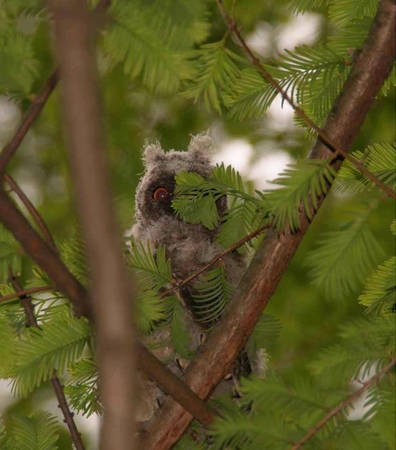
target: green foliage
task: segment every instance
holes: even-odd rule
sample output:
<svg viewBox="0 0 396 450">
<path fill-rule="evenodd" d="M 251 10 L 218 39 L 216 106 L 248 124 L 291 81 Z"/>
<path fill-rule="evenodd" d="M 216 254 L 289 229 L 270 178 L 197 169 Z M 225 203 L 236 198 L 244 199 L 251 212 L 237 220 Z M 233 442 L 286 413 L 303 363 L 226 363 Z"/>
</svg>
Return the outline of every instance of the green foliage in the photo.
<svg viewBox="0 0 396 450">
<path fill-rule="evenodd" d="M 195 305 L 194 310 L 198 317 L 198 320 L 204 323 L 212 323 L 218 319 L 221 315 L 228 302 L 232 296 L 235 288 L 226 280 L 224 265 L 219 265 L 218 267 L 208 272 L 199 279 L 199 283 L 194 285 L 194 291 L 193 296 Z"/>
<path fill-rule="evenodd" d="M 207 228 L 212 230 L 218 226 L 219 221 L 219 217 L 215 202 L 222 196 L 221 192 L 215 190 L 212 186 L 207 184 L 206 180 L 198 174 L 184 171 L 182 171 L 175 176 L 176 186 L 176 197 L 172 202 L 172 206 L 176 211 L 179 217 L 183 217 L 188 222 L 194 224 L 201 223 Z"/>
<path fill-rule="evenodd" d="M 102 414 L 103 410 L 99 397 L 98 380 L 99 375 L 96 361 L 91 358 L 84 358 L 72 365 L 68 370 L 69 374 L 71 378 L 68 382 L 65 388 L 65 392 L 69 401 L 71 408 L 76 411 L 80 412 L 88 417 L 93 414 Z"/>
<path fill-rule="evenodd" d="M 362 164 L 383 183 L 387 185 L 396 191 L 396 144 L 386 143 L 369 145 L 363 152 L 359 151 L 353 152 L 352 155 L 358 162 Z M 355 165 L 348 161 L 345 161 L 340 171 L 337 186 L 337 191 L 342 192 L 355 193 L 373 190 L 376 186 L 374 182 L 366 177 Z"/>
<path fill-rule="evenodd" d="M 310 272 L 314 284 L 332 301 L 341 301 L 350 292 L 356 293 L 366 277 L 379 261 L 383 254 L 381 247 L 370 229 L 367 222 L 372 212 L 371 208 L 363 207 L 362 211 L 349 212 L 349 220 L 340 221 L 333 226 L 333 230 L 322 233 L 316 247 L 307 255 L 305 263 Z"/>
<path fill-rule="evenodd" d="M 378 0 L 334 0 L 329 3 L 329 17 L 332 21 L 340 26 L 343 26 L 349 23 L 365 17 L 373 18 L 374 17 L 378 7 Z"/>
<path fill-rule="evenodd" d="M 167 309 L 167 304 L 159 297 L 158 292 L 164 287 L 169 285 L 172 281 L 170 263 L 169 259 L 166 259 L 164 246 L 158 246 L 155 257 L 151 253 L 149 241 L 145 247 L 145 245 L 130 238 L 130 249 L 126 254 L 127 262 L 129 266 L 135 273 L 138 286 L 138 296 L 135 303 L 138 328 L 147 333 L 152 327 L 154 322 L 165 320 L 169 313 Z"/>
<path fill-rule="evenodd" d="M 216 240 L 221 246 L 228 247 L 260 227 L 268 217 L 268 208 L 265 198 L 262 194 L 255 196 L 250 194 L 239 173 L 230 166 L 226 167 L 222 164 L 215 167 L 209 179 L 206 180 L 197 174 L 184 171 L 176 175 L 176 197 L 172 202 L 173 207 L 181 218 L 190 223 L 202 223 L 206 228 L 213 230 L 219 227 Z M 228 197 L 229 208 L 220 219 L 215 203 L 224 196 Z M 252 243 L 247 243 L 238 250 L 243 253 L 252 247 Z"/>
<path fill-rule="evenodd" d="M 56 444 L 58 440 L 58 424 L 56 418 L 49 413 L 48 412 L 39 410 L 30 416 L 29 417 L 23 416 L 14 417 L 12 421 L 12 432 L 5 444 L 4 450 L 55 450 L 59 447 Z"/>
<path fill-rule="evenodd" d="M 91 337 L 91 328 L 86 320 L 73 318 L 70 317 L 62 320 L 54 320 L 48 323 L 42 324 L 40 328 L 31 328 L 26 330 L 21 337 L 19 343 L 17 352 L 15 356 L 15 363 L 13 376 L 12 387 L 17 395 L 25 396 L 43 382 L 50 378 L 56 369 L 61 375 L 68 365 L 81 357 L 85 348 Z"/>
<path fill-rule="evenodd" d="M 217 112 L 221 113 L 220 100 L 222 90 L 231 89 L 239 73 L 239 69 L 235 62 L 243 62 L 245 61 L 226 47 L 226 36 L 221 41 L 213 43 L 202 45 L 200 49 L 191 54 L 191 58 L 196 62 L 196 66 L 193 78 L 194 82 L 187 85 L 184 95 L 188 98 L 194 99 L 195 101 L 202 100 L 207 109 L 214 108 Z"/>
<path fill-rule="evenodd" d="M 362 378 L 368 375 L 372 369 L 378 370 L 384 365 L 389 362 L 389 357 L 395 354 L 395 324 L 391 317 L 382 317 L 380 318 L 361 318 L 342 326 L 340 334 L 343 339 L 342 341 L 323 350 L 316 360 L 312 364 L 312 368 L 315 374 L 320 376 L 320 384 L 328 388 L 329 386 L 337 387 L 337 383 L 345 387 L 349 385 L 351 379 Z"/>
<path fill-rule="evenodd" d="M 184 316 L 186 313 L 181 304 L 178 298 L 173 297 L 173 305 L 171 321 L 170 326 L 170 330 L 172 343 L 176 352 L 186 359 L 191 359 L 192 355 L 191 348 L 191 339 L 187 328 L 184 320 Z"/>
<path fill-rule="evenodd" d="M 167 93 L 175 92 L 178 88 L 181 81 L 192 76 L 192 69 L 187 60 L 188 52 L 196 41 L 201 40 L 206 35 L 207 25 L 203 20 L 205 13 L 205 7 L 201 1 L 188 3 L 180 1 L 176 2 L 167 1 L 160 3 L 137 0 L 131 1 L 120 0 L 112 2 L 110 10 L 111 20 L 110 26 L 105 31 L 103 44 L 105 55 L 111 59 L 113 63 L 122 63 L 125 71 L 132 78 L 140 76 L 143 84 L 152 91 Z M 183 9 L 186 14 L 182 15 Z"/>
<path fill-rule="evenodd" d="M 368 312 L 373 310 L 381 314 L 391 313 L 396 303 L 396 257 L 392 257 L 379 266 L 367 279 L 364 292 L 360 295 L 359 299 L 361 304 L 368 307 Z"/>
<path fill-rule="evenodd" d="M 20 247 L 16 242 L 12 235 L 4 226 L 0 225 L 0 283 L 5 282 L 8 278 L 10 269 L 14 274 L 20 273 L 21 269 L 21 255 L 19 251 Z"/>
<path fill-rule="evenodd" d="M 326 160 L 305 160 L 297 163 L 288 169 L 276 180 L 272 183 L 281 186 L 280 188 L 269 192 L 266 198 L 270 208 L 275 217 L 274 222 L 278 230 L 288 227 L 293 231 L 297 231 L 300 226 L 300 205 L 303 204 L 303 210 L 308 219 L 311 220 L 313 216 L 313 212 L 317 210 L 319 200 L 325 196 L 336 174 L 335 172 Z"/>
<path fill-rule="evenodd" d="M 0 28 L 0 65 L 2 69 L 0 72 L 0 94 L 9 94 L 14 97 L 27 96 L 31 91 L 32 85 L 37 78 L 39 73 L 39 64 L 34 55 L 31 37 L 23 34 L 15 29 L 12 22 L 8 22 L 7 18 Z M 0 12 L 0 20 L 4 20 L 1 14 Z M 5 27 L 8 23 L 12 26 Z"/>
</svg>

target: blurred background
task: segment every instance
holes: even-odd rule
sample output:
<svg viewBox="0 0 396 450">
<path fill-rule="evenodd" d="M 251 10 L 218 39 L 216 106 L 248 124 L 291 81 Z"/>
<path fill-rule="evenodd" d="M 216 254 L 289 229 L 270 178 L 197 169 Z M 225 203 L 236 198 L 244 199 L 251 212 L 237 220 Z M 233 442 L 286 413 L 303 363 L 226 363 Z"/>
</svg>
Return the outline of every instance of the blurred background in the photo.
<svg viewBox="0 0 396 450">
<path fill-rule="evenodd" d="M 120 229 L 124 231 L 133 224 L 135 190 L 142 171 L 141 150 L 145 142 L 160 141 L 164 149 L 186 149 L 191 135 L 208 130 L 216 144 L 217 150 L 213 158 L 215 163 L 223 162 L 234 167 L 258 189 L 272 189 L 270 182 L 290 163 L 307 155 L 312 141 L 301 128 L 295 126 L 292 109 L 277 98 L 264 116 L 259 119 L 232 120 L 178 95 L 155 94 L 146 89 L 138 78 L 132 78 L 119 63 L 110 69 L 100 51 L 98 59 L 103 107 L 103 125 L 106 137 L 115 207 L 120 213 Z M 282 322 L 282 332 L 276 346 L 269 351 L 270 367 L 287 376 L 309 372 L 309 362 L 319 350 L 334 340 L 339 325 L 363 312 L 364 308 L 357 303 L 359 290 L 337 301 L 327 299 L 324 293 L 312 286 L 303 257 L 314 249 L 320 233 L 334 221 L 340 220 L 346 210 L 353 208 L 359 198 L 332 193 L 316 218 L 276 291 L 266 311 L 276 316 Z M 65 146 L 60 113 L 59 91 L 55 90 L 41 115 L 29 132 L 11 163 L 9 170 L 39 211 L 59 244 L 70 236 L 77 225 L 67 150 Z M 265 61 L 304 44 L 311 44 L 325 39 L 333 30 L 326 18 L 326 10 L 297 15 L 290 13 L 285 0 L 247 0 L 235 12 L 248 44 Z M 49 22 L 21 12 L 16 23 L 20 31 L 31 38 L 34 55 L 40 61 L 39 74 L 32 84 L 29 95 L 21 98 L 0 94 L 0 146 L 4 145 L 12 134 L 31 101 L 55 66 L 51 48 Z M 388 95 L 378 98 L 353 148 L 362 150 L 373 142 L 389 142 L 395 139 L 394 89 Z M 13 413 L 30 412 L 34 408 L 47 409 L 59 415 L 54 396 L 47 384 L 25 399 L 14 398 L 5 380 L 0 382 L 0 413 L 5 419 Z M 381 202 L 370 220 L 373 232 L 381 243 L 386 257 L 392 254 L 394 244 L 387 227 L 392 217 L 394 205 L 390 202 Z M 215 42 L 223 36 L 225 27 L 213 1 L 208 7 L 214 23 L 206 42 Z M 92 449 L 96 448 L 98 418 L 77 418 L 83 433 L 90 440 Z M 71 443 L 64 429 L 59 449 L 71 449 Z M 31 266 L 26 262 L 22 276 L 29 279 Z"/>
</svg>

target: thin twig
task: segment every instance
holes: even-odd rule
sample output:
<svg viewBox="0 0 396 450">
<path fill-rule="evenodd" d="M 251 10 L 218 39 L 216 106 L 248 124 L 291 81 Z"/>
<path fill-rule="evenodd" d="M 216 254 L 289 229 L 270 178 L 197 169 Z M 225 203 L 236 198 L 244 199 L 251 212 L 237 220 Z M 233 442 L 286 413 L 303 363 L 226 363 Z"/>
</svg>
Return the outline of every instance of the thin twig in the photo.
<svg viewBox="0 0 396 450">
<path fill-rule="evenodd" d="M 35 120 L 37 119 L 50 95 L 59 81 L 58 70 L 55 70 L 48 79 L 40 93 L 36 96 L 25 114 L 20 124 L 9 143 L 4 147 L 0 155 L 0 174 L 4 173 L 9 161 L 18 148 Z"/>
<path fill-rule="evenodd" d="M 261 226 L 254 231 L 235 243 L 225 249 L 206 264 L 196 271 L 184 279 L 179 281 L 175 281 L 175 286 L 161 293 L 160 298 L 164 298 L 172 294 L 177 291 L 182 287 L 196 278 L 208 269 L 214 264 L 218 261 L 225 257 L 226 255 L 239 248 L 246 243 L 259 235 L 266 230 L 272 226 L 272 223 L 268 223 Z"/>
<path fill-rule="evenodd" d="M 5 173 L 4 178 L 10 186 L 11 188 L 17 195 L 23 204 L 27 209 L 41 231 L 44 237 L 48 244 L 52 246 L 55 251 L 56 249 L 56 245 L 51 233 L 50 232 L 44 221 L 30 200 L 23 191 L 17 183 L 9 174 Z"/>
<path fill-rule="evenodd" d="M 56 373 L 56 370 L 54 370 L 50 380 L 59 403 L 58 405 L 62 412 L 64 419 L 64 421 L 68 427 L 71 438 L 76 450 L 85 450 L 85 448 L 81 438 L 81 434 L 78 430 L 74 420 L 74 413 L 70 411 L 62 385 Z M 16 293 L 20 300 L 27 318 L 28 326 L 32 327 L 39 328 L 34 311 L 34 307 L 32 303 L 31 298 L 27 296 L 27 290 L 22 289 L 16 277 L 11 272 L 10 276 L 14 288 L 17 292 Z"/>
<path fill-rule="evenodd" d="M 282 97 L 293 109 L 298 116 L 302 118 L 305 123 L 316 132 L 321 142 L 330 150 L 335 153 L 335 157 L 341 156 L 352 164 L 369 179 L 374 183 L 382 190 L 387 193 L 387 196 L 394 199 L 396 198 L 396 193 L 388 186 L 384 184 L 358 160 L 349 154 L 342 148 L 322 129 L 318 126 L 310 119 L 302 108 L 296 104 L 293 100 L 281 86 L 263 66 L 258 58 L 254 54 L 241 35 L 239 30 L 235 22 L 230 16 L 225 8 L 222 0 L 217 0 L 219 9 L 231 33 L 235 36 L 236 40 L 239 45 L 249 58 L 251 63 L 260 73 L 263 77 Z"/>
<path fill-rule="evenodd" d="M 3 302 L 12 299 L 20 298 L 21 294 L 26 296 L 37 293 L 50 291 L 55 290 L 55 286 L 53 285 L 45 285 L 47 286 L 34 287 L 26 289 L 18 289 L 18 292 L 16 292 L 0 297 L 0 302 Z"/>
<path fill-rule="evenodd" d="M 304 444 L 334 417 L 338 414 L 359 397 L 373 385 L 380 381 L 381 377 L 394 367 L 396 363 L 396 357 L 390 363 L 386 365 L 383 369 L 371 378 L 366 382 L 362 384 L 361 388 L 355 391 L 339 405 L 333 409 L 321 420 L 312 428 L 308 432 L 303 439 L 302 439 L 292 447 L 292 450 L 296 450 L 301 449 L 303 444 Z"/>
<path fill-rule="evenodd" d="M 39 94 L 34 98 L 16 131 L 9 142 L 4 146 L 0 154 L 0 176 L 5 173 L 7 165 L 25 137 L 34 122 L 40 114 L 49 97 L 59 82 L 59 72 L 57 68 L 47 80 Z M 93 11 L 93 17 L 95 25 L 98 26 L 102 25 L 102 19 L 104 11 L 111 5 L 111 0 L 101 0 Z"/>
</svg>

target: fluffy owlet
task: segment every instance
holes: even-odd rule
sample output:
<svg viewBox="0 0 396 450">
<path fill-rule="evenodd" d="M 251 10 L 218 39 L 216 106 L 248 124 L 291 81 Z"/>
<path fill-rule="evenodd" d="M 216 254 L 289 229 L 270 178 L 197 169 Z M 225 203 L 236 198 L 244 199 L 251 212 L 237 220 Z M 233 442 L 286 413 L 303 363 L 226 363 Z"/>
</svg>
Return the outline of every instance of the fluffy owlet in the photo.
<svg viewBox="0 0 396 450">
<path fill-rule="evenodd" d="M 202 267 L 224 249 L 214 241 L 218 230 L 210 230 L 199 224 L 190 224 L 177 217 L 172 206 L 172 201 L 175 197 L 175 175 L 183 170 L 196 173 L 207 179 L 213 168 L 210 162 L 210 155 L 213 149 L 213 144 L 211 139 L 206 133 L 192 138 L 186 152 L 173 150 L 165 153 L 159 144 L 148 145 L 144 150 L 144 162 L 146 170 L 138 186 L 136 196 L 136 222 L 132 229 L 132 234 L 135 239 L 146 243 L 149 239 L 154 256 L 159 244 L 163 245 L 166 250 L 166 257 L 171 259 L 172 275 L 176 280 L 182 280 Z M 185 324 L 191 336 L 193 344 L 193 352 L 201 344 L 204 327 L 200 323 L 198 313 L 194 303 L 194 284 L 200 281 L 194 280 L 180 290 L 179 297 L 185 309 Z M 246 263 L 241 255 L 234 253 L 230 253 L 223 260 L 227 281 L 235 286 L 239 283 L 244 271 Z M 172 347 L 166 347 L 163 351 L 166 356 L 159 354 L 160 359 L 166 360 L 169 368 L 180 375 L 180 361 L 177 354 L 173 355 L 176 363 L 168 363 L 169 358 L 172 354 Z M 221 218 L 227 208 L 227 201 L 224 196 L 218 200 L 216 205 Z M 166 330 L 161 330 L 149 338 L 159 340 L 167 337 Z M 152 393 L 159 405 L 162 400 L 160 390 L 152 388 Z M 153 411 L 150 405 L 146 405 L 148 410 L 146 420 Z"/>
</svg>

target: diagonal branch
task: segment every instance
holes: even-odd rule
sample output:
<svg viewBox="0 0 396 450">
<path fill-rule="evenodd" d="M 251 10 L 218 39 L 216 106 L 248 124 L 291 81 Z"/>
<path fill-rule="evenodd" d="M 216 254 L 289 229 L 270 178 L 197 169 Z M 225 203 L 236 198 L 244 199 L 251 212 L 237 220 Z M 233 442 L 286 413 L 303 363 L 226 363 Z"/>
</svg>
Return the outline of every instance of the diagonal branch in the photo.
<svg viewBox="0 0 396 450">
<path fill-rule="evenodd" d="M 308 432 L 303 439 L 302 439 L 292 447 L 292 450 L 296 450 L 301 449 L 303 445 L 334 417 L 337 415 L 370 388 L 370 387 L 379 382 L 383 375 L 390 371 L 396 364 L 396 357 L 390 363 L 386 365 L 383 369 L 367 381 L 362 384 L 361 388 L 355 391 L 347 398 L 335 408 L 333 409 L 321 420 L 311 429 Z"/>
<path fill-rule="evenodd" d="M 18 209 L 0 187 L 0 220 L 13 234 L 16 240 L 20 242 L 25 251 L 49 276 L 54 282 L 54 288 L 64 293 L 73 304 L 75 315 L 79 317 L 84 316 L 92 320 L 91 308 L 86 290 L 67 269 L 59 257 L 54 251 L 37 233 Z M 152 380 L 158 383 L 162 389 L 170 395 L 203 424 L 208 424 L 214 414 L 207 404 L 188 388 L 186 394 L 186 386 L 181 379 L 171 372 L 161 363 L 142 345 L 136 345 L 138 367 Z"/>
<path fill-rule="evenodd" d="M 52 246 L 55 251 L 56 249 L 56 245 L 51 233 L 50 232 L 44 221 L 30 200 L 23 191 L 14 179 L 10 175 L 5 173 L 4 178 L 11 188 L 16 194 L 27 209 L 36 223 L 38 227 L 41 231 L 47 243 Z"/>
<path fill-rule="evenodd" d="M 290 105 L 298 116 L 312 129 L 318 134 L 318 140 L 322 143 L 337 156 L 340 156 L 351 163 L 362 173 L 382 190 L 391 198 L 396 199 L 396 193 L 388 186 L 383 183 L 370 171 L 365 167 L 363 163 L 347 153 L 343 147 L 347 148 L 344 142 L 331 138 L 327 132 L 319 127 L 309 118 L 301 107 L 297 105 L 282 87 L 263 66 L 260 60 L 256 57 L 243 38 L 234 20 L 229 15 L 225 8 L 222 0 L 217 0 L 218 6 L 223 17 L 230 31 L 234 36 L 239 45 L 249 58 L 251 63 L 259 72 L 268 83 L 274 87 L 277 92 L 281 94 L 282 98 Z"/>
<path fill-rule="evenodd" d="M 55 369 L 51 377 L 51 383 L 55 392 L 58 401 L 58 405 L 62 412 L 64 419 L 64 421 L 68 427 L 71 438 L 76 450 L 85 450 L 85 447 L 82 441 L 80 432 L 78 430 L 74 420 L 74 413 L 70 411 L 62 385 L 57 375 Z M 32 303 L 31 298 L 26 295 L 26 291 L 23 290 L 15 276 L 11 272 L 10 276 L 14 289 L 16 290 L 16 294 L 19 298 L 25 313 L 27 319 L 27 323 L 29 327 L 39 328 L 34 311 L 34 307 Z"/>
<path fill-rule="evenodd" d="M 207 398 L 230 368 L 262 314 L 283 274 L 297 249 L 310 224 L 305 215 L 301 215 L 301 228 L 297 234 L 286 232 L 279 237 L 274 231 L 268 232 L 232 299 L 229 303 L 224 314 L 190 364 L 185 375 L 186 381 L 193 391 L 203 398 Z M 395 26 L 396 6 L 392 0 L 381 0 L 379 7 L 368 37 L 328 118 L 323 130 L 335 142 L 342 142 L 344 150 L 348 151 L 360 128 L 381 86 L 388 76 L 393 65 L 395 52 L 394 30 Z M 162 416 L 151 424 L 142 446 L 146 450 L 163 450 L 171 448 L 184 432 L 192 420 L 191 416 L 169 398 L 164 404 Z M 319 137 L 310 153 L 309 158 L 327 158 L 328 150 Z"/>
</svg>

